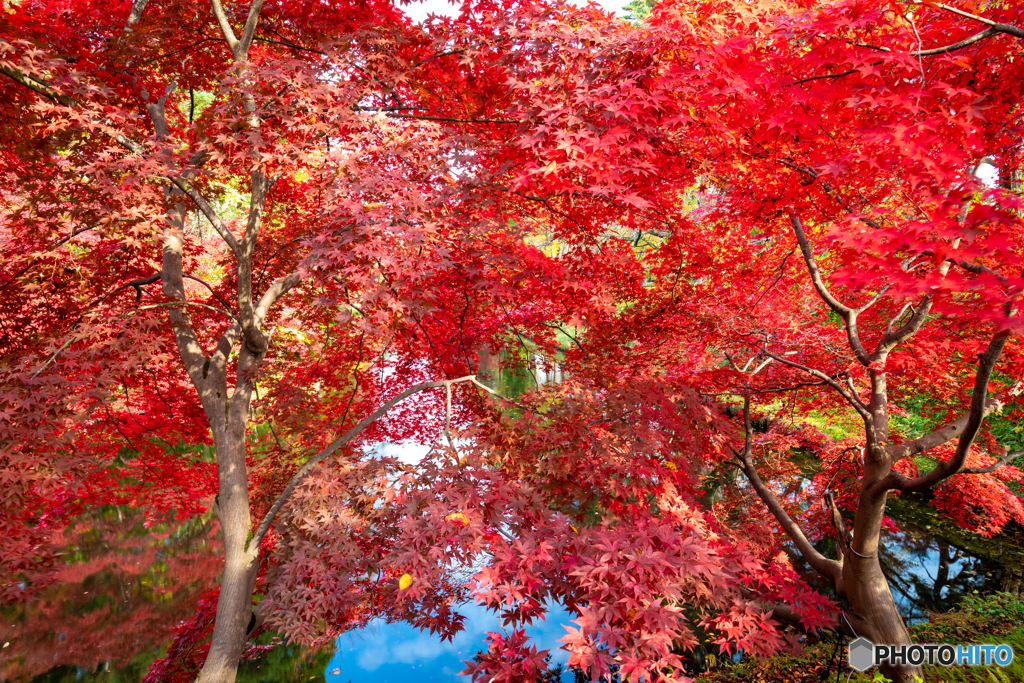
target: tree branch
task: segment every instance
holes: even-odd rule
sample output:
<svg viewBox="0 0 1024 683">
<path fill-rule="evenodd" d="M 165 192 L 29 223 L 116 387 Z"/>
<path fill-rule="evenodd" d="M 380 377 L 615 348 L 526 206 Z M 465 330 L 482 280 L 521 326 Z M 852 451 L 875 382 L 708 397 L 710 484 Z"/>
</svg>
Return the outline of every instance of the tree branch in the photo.
<svg viewBox="0 0 1024 683">
<path fill-rule="evenodd" d="M 231 351 L 238 339 L 241 333 L 241 325 L 237 317 L 221 336 L 209 360 L 209 365 L 205 367 L 203 374 L 204 379 L 212 374 L 215 377 L 224 377 L 226 383 L 226 376 L 227 362 Z"/>
<path fill-rule="evenodd" d="M 74 99 L 51 90 L 50 91 L 49 84 L 26 74 L 15 68 L 0 65 L 0 72 L 7 76 L 16 82 L 33 91 L 51 101 L 66 106 L 71 107 L 75 105 Z"/>
<path fill-rule="evenodd" d="M 254 36 L 263 2 L 263 0 L 253 0 L 250 6 L 249 12 L 239 42 L 239 50 L 242 57 L 235 56 L 240 62 L 247 58 L 248 51 Z"/>
<path fill-rule="evenodd" d="M 463 123 L 483 123 L 506 124 L 517 125 L 524 122 L 514 120 L 492 119 L 465 119 L 452 117 L 448 117 L 424 115 L 412 115 L 389 113 L 384 114 L 389 118 L 417 119 L 435 121 Z"/>
<path fill-rule="evenodd" d="M 232 318 L 236 318 L 231 312 L 231 307 L 207 282 L 195 276 L 185 273 L 183 277 L 197 282 L 203 285 L 211 294 L 224 308 Z"/>
<path fill-rule="evenodd" d="M 987 25 L 997 32 L 1010 34 L 1016 37 L 1024 39 L 1024 29 L 1019 28 L 1009 24 L 1001 23 L 976 15 L 942 3 L 936 3 L 931 5 L 952 13 Z"/>
<path fill-rule="evenodd" d="M 955 43 L 942 47 L 915 51 L 911 53 L 914 56 L 928 56 L 940 54 L 956 50 L 961 49 L 984 39 L 1002 33 L 996 29 L 990 28 Z"/>
<path fill-rule="evenodd" d="M 804 231 L 800 219 L 791 213 L 790 220 L 792 225 L 813 285 L 819 296 L 832 310 L 843 318 L 849 343 L 857 359 L 865 366 L 870 365 L 869 355 L 860 340 L 857 324 L 857 316 L 860 309 L 854 309 L 842 303 L 832 295 L 825 284 Z M 875 302 L 871 301 L 868 306 Z"/>
<path fill-rule="evenodd" d="M 1005 397 L 988 400 L 988 385 L 996 363 L 1009 336 L 1009 331 L 1000 331 L 993 336 L 984 352 L 979 356 L 969 413 L 950 425 L 911 442 L 894 447 L 891 452 L 895 461 L 908 455 L 919 453 L 946 442 L 955 437 L 959 436 L 955 452 L 949 460 L 941 462 L 926 474 L 911 480 L 896 472 L 892 472 L 879 482 L 879 486 L 909 492 L 926 490 L 949 477 L 961 471 L 971 446 L 986 416 L 1000 409 L 1005 401 Z M 1012 397 L 1020 392 L 1023 384 L 1019 383 L 1007 393 Z"/>
<path fill-rule="evenodd" d="M 376 421 L 383 416 L 393 407 L 412 395 L 431 389 L 443 387 L 448 388 L 455 384 L 470 382 L 476 383 L 474 375 L 454 379 L 425 382 L 413 386 L 398 394 L 366 417 L 320 452 L 310 458 L 293 476 L 267 512 L 247 546 L 247 553 L 254 554 L 276 515 L 280 510 L 298 485 L 302 482 L 312 469 L 343 446 L 349 443 Z"/>
<path fill-rule="evenodd" d="M 890 328 L 905 313 L 906 305 L 900 312 L 897 317 L 891 320 L 887 326 L 887 330 L 879 340 L 870 357 L 870 362 L 874 363 L 885 359 L 892 350 L 915 334 L 925 322 L 930 311 L 933 299 L 931 295 L 926 295 L 915 309 L 913 314 L 906 324 L 894 330 Z"/>
<path fill-rule="evenodd" d="M 832 523 L 837 535 L 837 547 L 839 551 L 841 563 L 850 553 L 850 547 L 852 544 L 852 535 L 847 528 L 839 510 L 835 502 L 834 497 L 831 491 L 827 490 L 824 494 L 824 501 L 829 510 Z"/>
<path fill-rule="evenodd" d="M 745 441 L 743 450 L 737 454 L 744 472 L 754 491 L 773 515 L 801 554 L 817 572 L 837 585 L 841 579 L 842 565 L 838 562 L 825 557 L 814 548 L 796 523 L 785 511 L 775 497 L 760 479 L 752 460 L 752 432 L 749 409 L 750 401 L 749 396 L 744 396 L 744 419 Z"/>
<path fill-rule="evenodd" d="M 237 240 L 204 197 L 188 184 L 182 177 L 171 177 L 171 182 L 193 201 L 236 256 L 238 255 L 240 248 Z"/>
<path fill-rule="evenodd" d="M 95 305 L 121 291 L 130 287 L 135 289 L 137 301 L 141 301 L 142 291 L 142 286 L 154 283 L 162 278 L 162 271 L 157 271 L 149 276 L 132 280 L 101 296 L 89 303 L 86 308 L 90 308 Z"/>
<path fill-rule="evenodd" d="M 239 43 L 229 22 L 220 0 L 211 0 L 211 8 L 226 41 L 233 54 L 234 54 Z"/>
<path fill-rule="evenodd" d="M 773 359 L 777 361 L 811 375 L 823 381 L 836 391 L 866 420 L 870 420 L 872 417 L 870 412 L 867 408 L 857 396 L 850 393 L 846 388 L 824 373 L 820 371 L 773 354 L 762 348 L 761 351 Z"/>
<path fill-rule="evenodd" d="M 985 467 L 961 468 L 960 473 L 969 474 L 983 474 L 990 473 L 1008 464 L 1018 457 L 1024 454 L 1024 450 L 1008 453 L 990 465 Z"/>
<path fill-rule="evenodd" d="M 149 0 L 134 0 L 133 4 L 125 25 L 124 29 L 127 30 L 129 29 L 140 20 L 145 9 L 148 4 Z"/>
<path fill-rule="evenodd" d="M 277 300 L 295 286 L 301 281 L 301 276 L 297 270 L 271 284 L 270 286 L 260 299 L 253 312 L 255 324 L 260 325 L 265 317 L 268 310 Z"/>
</svg>

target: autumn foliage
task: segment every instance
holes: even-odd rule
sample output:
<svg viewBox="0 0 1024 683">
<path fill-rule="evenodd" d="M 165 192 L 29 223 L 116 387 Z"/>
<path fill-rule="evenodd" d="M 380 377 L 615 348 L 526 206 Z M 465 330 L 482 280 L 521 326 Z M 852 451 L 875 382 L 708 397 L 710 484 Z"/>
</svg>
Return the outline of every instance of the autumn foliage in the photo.
<svg viewBox="0 0 1024 683">
<path fill-rule="evenodd" d="M 888 494 L 929 490 L 934 507 L 985 536 L 1024 520 L 1011 427 L 1024 367 L 1019 341 L 1023 238 L 1020 190 L 1024 11 L 1013 2 L 933 3 L 665 1 L 642 27 L 557 2 L 469 2 L 458 17 L 415 24 L 390 3 L 136 1 L 130 6 L 40 1 L 11 6 L 0 21 L 0 138 L 2 142 L 0 348 L 2 590 L 11 601 L 34 589 L 27 572 L 51 565 L 54 534 L 90 504 L 125 503 L 184 518 L 198 514 L 213 494 L 225 539 L 224 585 L 170 652 L 210 639 L 201 681 L 232 680 L 253 619 L 304 642 L 319 642 L 374 618 L 403 619 L 446 637 L 460 629 L 459 602 L 474 598 L 499 613 L 506 628 L 467 669 L 478 680 L 531 681 L 546 664 L 521 630 L 557 601 L 578 617 L 563 642 L 572 663 L 599 677 L 614 668 L 627 680 L 684 679 L 699 631 L 724 652 L 765 656 L 794 649 L 808 632 L 854 628 L 884 643 L 907 638 L 875 554 Z M 497 395 L 474 374 L 496 355 L 558 367 L 565 380 L 516 397 Z M 431 446 L 418 465 L 378 454 L 375 445 L 412 440 Z M 812 590 L 792 566 L 795 551 L 835 589 L 829 599 Z M 982 160 L 999 169 L 1003 185 L 987 186 L 978 173 Z"/>
</svg>

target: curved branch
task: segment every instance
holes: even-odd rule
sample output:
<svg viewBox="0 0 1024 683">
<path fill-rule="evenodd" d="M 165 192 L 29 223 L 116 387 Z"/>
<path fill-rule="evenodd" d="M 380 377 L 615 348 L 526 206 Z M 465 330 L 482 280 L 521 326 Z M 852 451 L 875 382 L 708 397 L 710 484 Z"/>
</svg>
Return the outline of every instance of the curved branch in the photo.
<svg viewBox="0 0 1024 683">
<path fill-rule="evenodd" d="M 929 315 L 933 299 L 931 295 L 925 295 L 907 323 L 894 330 L 890 328 L 905 313 L 906 305 L 897 316 L 888 323 L 887 330 L 880 339 L 870 357 L 870 361 L 874 363 L 884 359 L 894 348 L 914 335 L 922 326 Z"/>
<path fill-rule="evenodd" d="M 909 480 L 899 473 L 892 472 L 879 482 L 878 486 L 908 492 L 926 490 L 962 470 L 969 450 L 986 416 L 1001 408 L 1005 397 L 988 400 L 988 386 L 995 365 L 1009 336 L 1009 331 L 1001 331 L 993 336 L 984 353 L 979 355 L 970 408 L 968 414 L 944 428 L 906 444 L 895 447 L 895 459 L 923 451 L 946 442 L 958 435 L 956 450 L 949 460 L 941 462 L 927 474 Z M 1019 382 L 1008 394 L 1012 396 L 1021 391 Z"/>
<path fill-rule="evenodd" d="M 846 388 L 824 373 L 820 371 L 773 354 L 763 349 L 761 349 L 764 354 L 781 363 L 802 371 L 823 381 L 836 391 L 866 420 L 871 420 L 872 416 L 867 407 L 855 394 L 851 394 Z"/>
<path fill-rule="evenodd" d="M 933 4 L 929 3 L 933 6 L 950 12 L 957 15 L 988 25 L 993 30 L 1000 33 L 1006 33 L 1024 39 L 1024 29 L 1008 24 L 997 22 L 942 3 L 937 3 Z"/>
<path fill-rule="evenodd" d="M 1005 454 L 1002 458 L 997 460 L 991 465 L 984 467 L 962 468 L 960 473 L 967 474 L 983 474 L 990 473 L 1008 464 L 1018 457 L 1024 454 L 1024 450 Z"/>
<path fill-rule="evenodd" d="M 190 274 L 184 273 L 183 278 L 189 279 L 197 282 L 203 285 L 211 294 L 224 308 L 230 315 L 231 308 L 229 304 L 206 282 L 200 278 L 197 277 Z M 230 317 L 235 318 L 234 314 Z"/>
<path fill-rule="evenodd" d="M 839 562 L 825 557 L 813 547 L 801 529 L 782 507 L 772 492 L 768 490 L 759 476 L 752 460 L 752 432 L 749 413 L 749 395 L 744 400 L 744 418 L 745 440 L 743 451 L 737 454 L 743 471 L 755 492 L 776 519 L 801 554 L 817 572 L 838 586 L 841 580 L 842 566 Z"/>
<path fill-rule="evenodd" d="M 819 270 L 808 240 L 798 217 L 790 213 L 789 219 L 792 225 L 813 285 L 819 296 L 833 311 L 843 318 L 850 346 L 858 360 L 866 367 L 871 362 L 868 353 L 860 341 L 857 320 L 858 313 L 864 309 L 855 309 L 840 302 L 828 289 Z M 870 306 L 876 300 L 872 300 L 865 307 Z"/>
<path fill-rule="evenodd" d="M 981 32 L 955 43 L 942 47 L 915 51 L 911 53 L 914 56 L 928 56 L 940 54 L 961 49 L 984 39 L 998 34 L 1002 32 L 993 28 L 989 28 Z"/>
<path fill-rule="evenodd" d="M 477 383 L 475 374 L 454 379 L 425 382 L 413 386 L 400 393 L 385 403 L 378 409 L 366 417 L 320 452 L 310 458 L 294 475 L 263 518 L 252 538 L 247 545 L 247 553 L 254 554 L 276 515 L 293 492 L 315 466 L 353 440 L 367 428 L 387 413 L 390 409 L 410 396 L 426 390 L 443 387 L 448 388 L 455 384 L 470 382 Z"/>
<path fill-rule="evenodd" d="M 236 256 L 239 254 L 239 243 L 205 198 L 180 177 L 171 177 L 170 181 L 187 196 L 193 201 Z"/>
</svg>

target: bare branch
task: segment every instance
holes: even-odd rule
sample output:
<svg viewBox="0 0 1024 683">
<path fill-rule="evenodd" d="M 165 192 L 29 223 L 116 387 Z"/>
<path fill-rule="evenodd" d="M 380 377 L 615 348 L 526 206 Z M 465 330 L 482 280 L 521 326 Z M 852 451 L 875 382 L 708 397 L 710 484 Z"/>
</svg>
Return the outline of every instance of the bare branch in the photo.
<svg viewBox="0 0 1024 683">
<path fill-rule="evenodd" d="M 271 306 L 282 296 L 301 282 L 301 276 L 297 270 L 271 284 L 271 285 L 260 299 L 254 310 L 254 320 L 257 325 L 261 324 Z"/>
<path fill-rule="evenodd" d="M 832 74 L 826 74 L 804 78 L 794 81 L 788 85 L 797 85 L 817 80 L 828 79 L 836 79 L 857 73 L 858 70 L 854 69 Z M 872 64 L 875 65 L 882 63 L 881 61 Z"/>
<path fill-rule="evenodd" d="M 752 363 L 761 359 L 762 354 L 756 354 L 750 357 L 744 364 L 742 368 L 739 367 L 729 353 L 725 351 L 725 356 L 729 363 L 736 372 L 747 373 Z M 749 373 L 752 375 L 756 375 L 769 364 L 772 362 L 772 358 L 767 358 L 760 363 L 754 370 Z"/>
<path fill-rule="evenodd" d="M 834 496 L 830 490 L 824 492 L 824 500 L 825 504 L 829 509 L 832 523 L 836 531 L 837 543 L 841 562 L 849 554 L 853 540 L 852 535 L 848 529 L 834 500 Z"/>
<path fill-rule="evenodd" d="M 906 310 L 906 306 L 901 310 L 897 317 L 893 318 L 887 326 L 887 330 L 880 339 L 870 357 L 872 363 L 885 359 L 889 353 L 900 344 L 913 336 L 922 327 L 930 312 L 933 300 L 931 295 L 926 295 L 914 310 L 913 314 L 907 323 L 894 330 L 890 329 Z"/>
<path fill-rule="evenodd" d="M 887 324 L 886 329 L 884 334 L 888 334 L 902 317 L 906 312 L 909 309 L 913 310 L 913 306 L 912 303 L 908 302 L 901 308 L 897 315 L 892 318 Z"/>
<path fill-rule="evenodd" d="M 225 242 L 231 248 L 233 253 L 237 256 L 240 248 L 237 240 L 204 197 L 188 184 L 182 177 L 172 177 L 171 182 L 193 201 Z"/>
<path fill-rule="evenodd" d="M 422 115 L 413 115 L 390 113 L 384 114 L 389 118 L 417 119 L 433 121 L 465 123 L 483 123 L 506 124 L 517 125 L 523 123 L 523 121 L 499 119 L 490 119 L 486 118 L 480 119 L 468 119 L 449 117 Z"/>
<path fill-rule="evenodd" d="M 791 367 L 798 369 L 823 381 L 836 391 L 866 420 L 870 420 L 872 416 L 870 412 L 857 396 L 851 393 L 837 381 L 820 371 L 773 354 L 761 348 L 761 351 L 775 360 Z"/>
<path fill-rule="evenodd" d="M 195 276 L 185 273 L 183 277 L 197 282 L 203 285 L 219 303 L 223 306 L 225 310 L 232 318 L 236 317 L 230 313 L 232 307 L 218 294 L 217 294 L 209 284 L 203 280 Z"/>
<path fill-rule="evenodd" d="M 134 279 L 99 297 L 88 304 L 87 308 L 91 307 L 97 304 L 123 290 L 130 287 L 136 289 L 136 297 L 137 301 L 141 301 L 142 291 L 142 286 L 154 283 L 160 280 L 162 276 L 162 272 L 158 271 L 144 278 Z"/>
<path fill-rule="evenodd" d="M 207 358 L 195 332 L 187 310 L 188 299 L 184 288 L 183 271 L 183 235 L 185 209 L 183 204 L 177 202 L 168 212 L 162 237 L 162 290 L 176 305 L 172 307 L 169 313 L 170 322 L 179 354 L 191 381 L 199 393 L 205 409 L 208 415 L 213 407 L 205 390 L 205 370 Z"/>
<path fill-rule="evenodd" d="M 263 2 L 263 0 L 253 0 L 250 6 L 249 12 L 239 42 L 240 61 L 245 59 L 254 36 Z"/>
<path fill-rule="evenodd" d="M 154 130 L 157 140 L 162 140 L 168 136 L 169 132 L 169 128 L 166 121 L 165 110 L 166 101 L 169 96 L 177 87 L 177 82 L 175 80 L 170 83 L 163 96 L 159 98 L 156 102 L 146 104 L 146 108 L 150 116 L 154 126 Z M 145 91 L 143 95 L 145 98 Z"/>
<path fill-rule="evenodd" d="M 139 310 L 149 310 L 164 307 L 187 306 L 193 306 L 203 308 L 223 314 L 235 320 L 235 317 L 231 313 L 222 309 L 198 302 L 187 301 L 185 302 L 164 302 L 140 307 Z"/>
<path fill-rule="evenodd" d="M 125 25 L 125 30 L 129 29 L 140 20 L 145 9 L 148 4 L 149 0 L 134 0 L 133 4 Z"/>
<path fill-rule="evenodd" d="M 987 25 L 997 32 L 1010 34 L 1016 37 L 1024 39 L 1024 29 L 1019 28 L 1010 24 L 1000 23 L 959 9 L 942 3 L 931 5 L 958 15 Z"/>
<path fill-rule="evenodd" d="M 890 288 L 890 285 L 886 284 L 867 302 L 855 310 L 858 314 L 866 311 L 878 302 Z"/>
<path fill-rule="evenodd" d="M 0 72 L 7 76 L 16 82 L 33 91 L 51 101 L 66 106 L 71 107 L 75 106 L 74 99 L 56 92 L 50 89 L 49 84 L 26 74 L 15 68 L 0 65 Z"/>
<path fill-rule="evenodd" d="M 996 363 L 1009 336 L 1009 331 L 1000 331 L 993 336 L 984 352 L 979 357 L 969 412 L 955 422 L 937 431 L 908 443 L 894 447 L 891 453 L 895 460 L 924 451 L 958 437 L 956 449 L 951 459 L 940 463 L 927 474 L 909 480 L 899 473 L 891 472 L 878 485 L 902 491 L 923 491 L 961 471 L 971 446 L 986 416 L 1000 409 L 1007 396 L 988 400 L 988 385 Z M 1022 384 L 1018 383 L 1007 395 L 1014 396 L 1021 392 Z"/>
<path fill-rule="evenodd" d="M 955 43 L 942 47 L 916 51 L 911 53 L 914 56 L 928 56 L 940 54 L 961 49 L 989 37 L 1002 33 L 994 28 L 990 28 Z"/>
<path fill-rule="evenodd" d="M 204 368 L 203 375 L 204 379 L 208 376 L 212 376 L 216 378 L 226 377 L 226 370 L 227 360 L 234 345 L 237 341 L 241 333 L 241 325 L 236 317 L 231 325 L 225 330 L 218 342 L 209 360 L 209 365 Z"/>
<path fill-rule="evenodd" d="M 234 55 L 239 43 L 229 22 L 220 0 L 211 0 L 211 7 L 214 15 L 229 47 Z"/>
<path fill-rule="evenodd" d="M 259 354 L 265 350 L 267 341 L 260 328 L 253 309 L 252 270 L 252 257 L 262 222 L 267 193 L 274 181 L 257 168 L 252 173 L 251 195 L 248 219 L 245 232 L 236 255 L 238 268 L 237 273 L 237 293 L 239 312 L 246 344 L 252 353 Z"/>
</svg>

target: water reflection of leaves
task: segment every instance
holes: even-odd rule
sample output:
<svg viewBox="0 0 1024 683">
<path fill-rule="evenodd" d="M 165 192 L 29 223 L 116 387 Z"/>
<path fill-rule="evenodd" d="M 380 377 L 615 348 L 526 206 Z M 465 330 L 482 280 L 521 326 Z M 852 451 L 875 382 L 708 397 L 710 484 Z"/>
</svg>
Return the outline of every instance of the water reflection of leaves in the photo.
<svg viewBox="0 0 1024 683">
<path fill-rule="evenodd" d="M 95 671 L 102 681 L 139 680 L 161 644 L 168 639 L 174 626 L 192 612 L 196 596 L 213 586 L 222 564 L 217 522 L 208 518 L 158 524 L 146 530 L 142 511 L 123 508 L 104 508 L 80 519 L 66 531 L 67 549 L 61 566 L 47 578 L 54 582 L 27 604 L 7 607 L 1 611 L 0 642 L 11 642 L 0 665 L 0 679 L 15 682 L 42 675 L 46 681 L 83 680 L 82 676 Z"/>
</svg>

